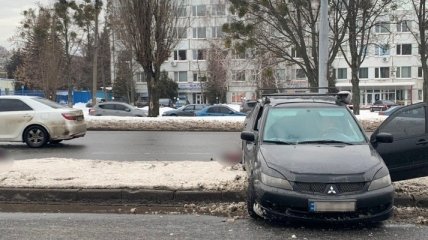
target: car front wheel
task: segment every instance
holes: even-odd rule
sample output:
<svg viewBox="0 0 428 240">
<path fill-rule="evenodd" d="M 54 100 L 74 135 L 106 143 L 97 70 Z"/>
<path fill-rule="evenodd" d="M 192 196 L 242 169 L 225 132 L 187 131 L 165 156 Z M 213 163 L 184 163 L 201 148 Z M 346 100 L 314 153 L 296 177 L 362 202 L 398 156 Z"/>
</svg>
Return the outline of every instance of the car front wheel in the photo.
<svg viewBox="0 0 428 240">
<path fill-rule="evenodd" d="M 28 146 L 32 148 L 36 148 L 44 146 L 48 141 L 48 136 L 47 132 L 43 127 L 39 126 L 32 126 L 27 129 L 26 130 L 24 134 L 24 140 Z"/>
</svg>

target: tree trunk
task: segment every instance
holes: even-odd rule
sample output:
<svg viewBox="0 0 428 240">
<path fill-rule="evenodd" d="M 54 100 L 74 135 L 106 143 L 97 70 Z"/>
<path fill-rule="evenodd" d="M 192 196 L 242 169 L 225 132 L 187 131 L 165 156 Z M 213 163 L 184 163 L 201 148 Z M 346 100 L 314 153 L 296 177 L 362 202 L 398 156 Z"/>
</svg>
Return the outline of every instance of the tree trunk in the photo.
<svg viewBox="0 0 428 240">
<path fill-rule="evenodd" d="M 157 87 L 155 76 L 156 75 L 151 72 L 145 71 L 146 73 L 147 80 L 147 84 L 149 99 L 149 117 L 158 117 L 159 115 L 159 91 Z"/>
<path fill-rule="evenodd" d="M 352 97 L 353 111 L 355 115 L 359 115 L 360 113 L 360 96 L 359 79 L 358 75 L 359 69 L 359 67 L 356 61 L 352 61 L 351 67 L 352 75 L 352 80 L 351 78 L 352 86 Z"/>
</svg>

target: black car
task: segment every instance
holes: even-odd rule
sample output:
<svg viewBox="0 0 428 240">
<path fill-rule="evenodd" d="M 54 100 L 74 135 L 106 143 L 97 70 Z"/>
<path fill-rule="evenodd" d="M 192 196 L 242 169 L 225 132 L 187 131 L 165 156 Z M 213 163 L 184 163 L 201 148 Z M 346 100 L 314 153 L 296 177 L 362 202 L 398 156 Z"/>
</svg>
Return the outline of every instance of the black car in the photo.
<svg viewBox="0 0 428 240">
<path fill-rule="evenodd" d="M 344 101 L 344 95 L 340 94 L 336 97 L 320 95 L 296 96 L 272 96 L 257 104 L 251 114 L 247 116 L 244 130 L 241 134 L 244 166 L 248 174 L 247 205 L 249 215 L 254 218 L 300 220 L 341 221 L 382 221 L 388 219 L 392 213 L 394 189 L 390 182 L 428 175 L 428 135 L 426 127 L 426 112 L 427 104 L 423 103 L 406 106 L 393 113 L 368 139 L 355 117 L 346 105 L 350 101 Z"/>
<path fill-rule="evenodd" d="M 176 109 L 167 111 L 162 114 L 162 116 L 195 116 L 195 111 L 198 111 L 209 105 L 203 104 L 189 104 Z"/>
<path fill-rule="evenodd" d="M 370 106 L 370 110 L 371 112 L 378 111 L 384 111 L 392 107 L 392 106 L 396 106 L 399 105 L 394 102 L 389 100 L 377 100 Z"/>
</svg>

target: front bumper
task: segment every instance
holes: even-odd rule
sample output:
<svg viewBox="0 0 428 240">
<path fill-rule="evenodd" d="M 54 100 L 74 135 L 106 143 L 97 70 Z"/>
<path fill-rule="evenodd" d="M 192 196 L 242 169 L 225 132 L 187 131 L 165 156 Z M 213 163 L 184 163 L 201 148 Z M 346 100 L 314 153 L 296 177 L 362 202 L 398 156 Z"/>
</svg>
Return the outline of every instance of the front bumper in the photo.
<svg viewBox="0 0 428 240">
<path fill-rule="evenodd" d="M 383 189 L 355 194 L 330 196 L 326 195 L 309 194 L 275 188 L 265 185 L 259 181 L 255 185 L 256 202 L 262 213 L 264 218 L 273 220 L 278 219 L 282 219 L 306 221 L 340 222 L 382 221 L 391 217 L 393 212 L 393 201 L 394 191 L 392 185 Z M 352 212 L 313 212 L 309 211 L 309 201 L 356 201 L 356 209 Z"/>
</svg>

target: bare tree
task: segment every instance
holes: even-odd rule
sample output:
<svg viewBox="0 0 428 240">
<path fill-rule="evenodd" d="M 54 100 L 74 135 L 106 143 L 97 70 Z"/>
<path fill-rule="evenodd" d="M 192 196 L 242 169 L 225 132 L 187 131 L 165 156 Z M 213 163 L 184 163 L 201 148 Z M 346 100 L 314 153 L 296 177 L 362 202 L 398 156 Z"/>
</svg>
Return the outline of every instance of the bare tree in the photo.
<svg viewBox="0 0 428 240">
<path fill-rule="evenodd" d="M 149 117 L 155 117 L 159 115 L 159 92 L 158 85 L 161 72 L 161 66 L 168 58 L 178 42 L 177 31 L 179 24 L 178 16 L 180 7 L 182 3 L 176 0 L 119 0 L 116 10 L 118 24 L 115 28 L 121 40 L 127 43 L 126 45 L 131 46 L 135 56 L 136 60 L 142 67 L 146 76 L 149 98 Z"/>
<path fill-rule="evenodd" d="M 223 29 L 228 35 L 226 41 L 226 45 L 231 46 L 239 50 L 243 50 L 255 47 L 262 50 L 262 53 L 269 52 L 279 62 L 286 62 L 300 67 L 304 72 L 311 87 L 318 87 L 318 36 L 319 6 L 316 2 L 309 0 L 253 0 L 249 1 L 235 0 L 230 0 L 232 3 L 232 8 L 239 18 L 232 22 L 224 25 Z M 346 31 L 343 23 L 344 19 L 338 17 L 337 8 L 331 6 L 330 17 L 330 35 L 329 58 L 328 63 L 330 67 L 336 57 L 339 47 L 343 42 Z M 335 87 L 335 82 L 333 78 L 329 78 L 329 86 Z M 331 4 L 335 4 L 333 0 Z"/>
<path fill-rule="evenodd" d="M 426 0 L 412 0 L 413 9 L 416 16 L 417 32 L 412 32 L 418 44 L 421 63 L 422 64 L 423 78 L 423 101 L 428 103 L 428 62 L 427 64 L 428 58 L 428 38 L 427 34 L 428 26 L 428 10 L 426 4 Z"/>
<path fill-rule="evenodd" d="M 359 75 L 359 70 L 367 54 L 367 47 L 371 42 L 373 28 L 377 25 L 380 29 L 381 27 L 378 22 L 380 17 L 384 16 L 386 11 L 392 0 L 342 0 L 338 6 L 339 9 L 343 9 L 343 16 L 349 30 L 348 38 L 349 48 L 349 56 L 347 50 L 342 45 L 340 48 L 347 63 L 351 69 L 352 75 L 351 81 L 352 83 L 352 90 L 353 96 L 352 100 L 353 106 L 353 112 L 358 115 L 360 111 L 360 98 Z"/>
</svg>

